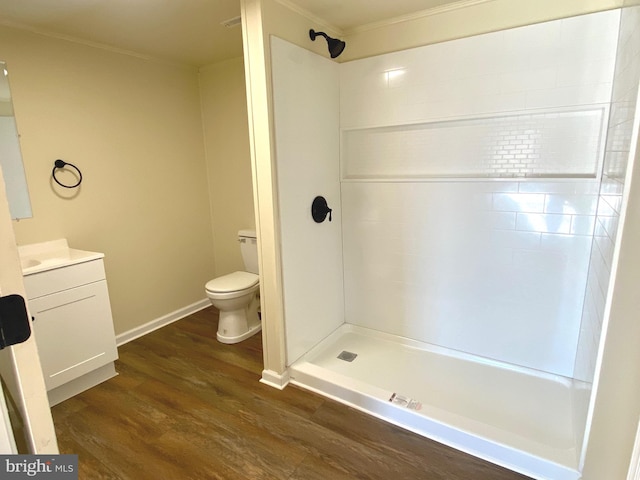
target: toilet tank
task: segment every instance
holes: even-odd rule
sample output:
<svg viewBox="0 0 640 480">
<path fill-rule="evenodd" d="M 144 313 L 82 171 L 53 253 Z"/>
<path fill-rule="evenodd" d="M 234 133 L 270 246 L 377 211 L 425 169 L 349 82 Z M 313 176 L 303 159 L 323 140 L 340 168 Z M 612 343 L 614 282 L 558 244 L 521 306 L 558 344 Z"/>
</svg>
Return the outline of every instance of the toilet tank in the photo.
<svg viewBox="0 0 640 480">
<path fill-rule="evenodd" d="M 240 230 L 238 233 L 238 238 L 240 245 L 241 253 L 243 260 L 245 271 L 256 274 L 259 274 L 258 263 L 258 254 L 257 249 L 256 230 Z"/>
</svg>

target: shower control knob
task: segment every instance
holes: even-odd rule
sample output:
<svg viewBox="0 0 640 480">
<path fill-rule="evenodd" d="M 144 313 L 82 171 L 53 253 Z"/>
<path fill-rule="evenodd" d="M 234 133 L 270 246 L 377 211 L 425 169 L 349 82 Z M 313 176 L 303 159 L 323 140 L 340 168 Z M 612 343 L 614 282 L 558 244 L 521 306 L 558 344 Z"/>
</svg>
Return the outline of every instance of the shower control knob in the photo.
<svg viewBox="0 0 640 480">
<path fill-rule="evenodd" d="M 312 203 L 311 212 L 313 220 L 317 223 L 321 223 L 325 221 L 328 214 L 329 217 L 329 221 L 332 221 L 331 215 L 332 209 L 328 207 L 327 202 L 325 198 L 321 196 L 316 196 Z"/>
</svg>

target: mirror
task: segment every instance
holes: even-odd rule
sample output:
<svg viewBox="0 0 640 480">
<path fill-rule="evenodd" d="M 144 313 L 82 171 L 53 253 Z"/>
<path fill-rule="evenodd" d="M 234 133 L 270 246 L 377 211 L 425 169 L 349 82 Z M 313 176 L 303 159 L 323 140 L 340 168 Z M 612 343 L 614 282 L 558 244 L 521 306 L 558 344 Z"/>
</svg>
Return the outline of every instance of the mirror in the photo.
<svg viewBox="0 0 640 480">
<path fill-rule="evenodd" d="M 12 219 L 30 218 L 32 214 L 30 201 L 21 154 L 18 134 L 9 87 L 8 72 L 5 62 L 0 61 L 0 164 L 5 182 L 8 201 Z"/>
</svg>

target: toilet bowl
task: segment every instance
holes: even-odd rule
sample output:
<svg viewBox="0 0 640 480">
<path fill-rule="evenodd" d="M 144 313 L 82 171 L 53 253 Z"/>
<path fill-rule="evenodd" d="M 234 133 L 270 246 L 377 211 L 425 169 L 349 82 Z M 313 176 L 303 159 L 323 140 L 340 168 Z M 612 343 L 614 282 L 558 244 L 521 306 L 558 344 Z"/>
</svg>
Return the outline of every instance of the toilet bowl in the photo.
<svg viewBox="0 0 640 480">
<path fill-rule="evenodd" d="M 217 339 L 222 343 L 231 344 L 240 342 L 260 331 L 261 327 L 260 319 L 258 315 L 258 301 L 259 279 L 258 275 L 247 272 L 239 271 L 209 281 L 205 287 L 207 296 L 211 302 L 220 312 Z"/>
<path fill-rule="evenodd" d="M 261 321 L 258 313 L 259 305 L 259 277 L 257 273 L 257 251 L 255 231 L 249 230 L 241 230 L 238 234 L 243 260 L 247 271 L 239 271 L 213 279 L 206 283 L 205 288 L 206 294 L 210 301 L 220 311 L 217 338 L 221 343 L 234 344 L 244 340 L 261 331 Z"/>
</svg>

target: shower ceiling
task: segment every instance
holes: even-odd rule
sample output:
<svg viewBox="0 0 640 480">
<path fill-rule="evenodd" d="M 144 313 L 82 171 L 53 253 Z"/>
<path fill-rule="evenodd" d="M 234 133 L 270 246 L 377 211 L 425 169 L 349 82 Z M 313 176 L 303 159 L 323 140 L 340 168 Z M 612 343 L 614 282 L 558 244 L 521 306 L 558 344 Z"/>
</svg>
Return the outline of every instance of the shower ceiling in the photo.
<svg viewBox="0 0 640 480">
<path fill-rule="evenodd" d="M 224 27 L 221 23 L 240 14 L 240 0 L 182 0 L 173 2 L 154 0 L 59 0 L 53 2 L 49 0 L 0 0 L 0 24 L 28 29 L 46 35 L 76 40 L 195 66 L 202 66 L 242 55 L 241 29 Z M 469 0 L 351 0 L 281 0 L 281 2 L 306 11 L 342 31 L 348 31 L 360 26 L 452 3 L 469 3 Z"/>
</svg>

